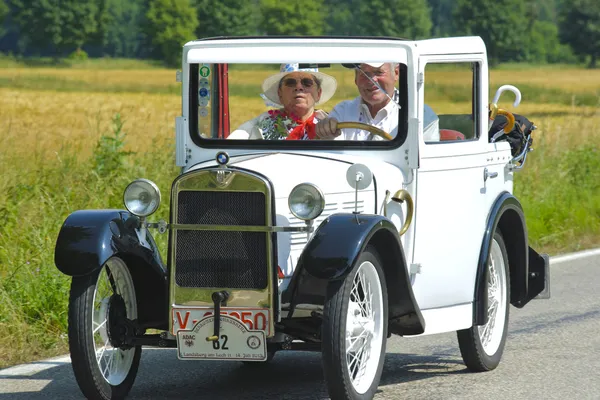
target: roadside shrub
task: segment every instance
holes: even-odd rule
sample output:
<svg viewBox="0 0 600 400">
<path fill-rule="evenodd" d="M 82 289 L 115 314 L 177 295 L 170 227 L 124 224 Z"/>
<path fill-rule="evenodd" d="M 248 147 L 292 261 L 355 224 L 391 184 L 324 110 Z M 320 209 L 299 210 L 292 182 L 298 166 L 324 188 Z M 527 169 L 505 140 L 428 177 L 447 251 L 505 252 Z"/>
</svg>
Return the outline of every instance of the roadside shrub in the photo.
<svg viewBox="0 0 600 400">
<path fill-rule="evenodd" d="M 93 170 L 99 175 L 104 177 L 121 173 L 126 157 L 134 153 L 133 152 L 124 150 L 125 144 L 125 138 L 126 134 L 123 131 L 124 122 L 118 112 L 112 119 L 113 127 L 112 135 L 102 135 L 97 143 L 94 154 L 94 161 Z"/>
<path fill-rule="evenodd" d="M 88 60 L 88 55 L 85 51 L 80 48 L 78 48 L 73 52 L 69 54 L 67 58 L 71 60 L 78 61 L 84 61 Z"/>
</svg>

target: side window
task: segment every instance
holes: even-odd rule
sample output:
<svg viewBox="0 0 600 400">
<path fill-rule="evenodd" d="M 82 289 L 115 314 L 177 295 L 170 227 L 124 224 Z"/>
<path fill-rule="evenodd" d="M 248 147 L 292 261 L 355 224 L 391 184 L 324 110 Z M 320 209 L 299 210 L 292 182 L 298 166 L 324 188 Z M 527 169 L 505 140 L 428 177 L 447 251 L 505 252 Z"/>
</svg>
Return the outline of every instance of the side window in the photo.
<svg viewBox="0 0 600 400">
<path fill-rule="evenodd" d="M 428 63 L 425 68 L 424 91 L 424 139 L 426 144 L 455 143 L 472 140 L 476 140 L 480 137 L 477 108 L 479 92 L 477 85 L 479 69 L 479 64 L 472 62 L 455 62 L 451 63 Z"/>
</svg>

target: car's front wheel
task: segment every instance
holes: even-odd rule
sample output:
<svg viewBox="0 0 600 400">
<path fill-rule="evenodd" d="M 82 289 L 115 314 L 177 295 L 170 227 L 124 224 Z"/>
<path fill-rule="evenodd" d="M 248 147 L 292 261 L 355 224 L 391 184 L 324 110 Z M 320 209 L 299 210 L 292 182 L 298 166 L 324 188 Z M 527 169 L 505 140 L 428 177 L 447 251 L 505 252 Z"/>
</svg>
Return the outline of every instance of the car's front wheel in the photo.
<svg viewBox="0 0 600 400">
<path fill-rule="evenodd" d="M 368 247 L 360 256 L 354 268 L 343 281 L 334 281 L 328 285 L 322 325 L 322 345 L 324 374 L 331 399 L 372 399 L 379 384 L 384 362 L 387 336 L 387 325 L 388 309 L 385 277 L 376 249 Z"/>
<path fill-rule="evenodd" d="M 133 281 L 125 262 L 119 258 L 113 257 L 107 261 L 99 271 L 83 277 L 74 277 L 72 281 L 69 304 L 69 324 L 68 329 L 70 353 L 75 377 L 82 392 L 89 399 L 99 399 L 103 400 L 124 398 L 130 390 L 137 374 L 141 353 L 141 346 L 128 346 L 125 342 L 126 336 L 131 334 L 132 326 L 130 322 L 137 319 L 137 303 Z"/>
<path fill-rule="evenodd" d="M 510 286 L 508 258 L 505 244 L 502 236 L 499 232 L 495 232 L 491 245 L 490 252 L 487 263 L 487 283 L 488 307 L 487 311 L 488 319 L 486 324 L 482 326 L 475 326 L 457 332 L 458 341 L 461 354 L 467 368 L 474 372 L 481 372 L 496 369 L 501 359 L 506 340 L 509 316 L 509 306 Z"/>
</svg>

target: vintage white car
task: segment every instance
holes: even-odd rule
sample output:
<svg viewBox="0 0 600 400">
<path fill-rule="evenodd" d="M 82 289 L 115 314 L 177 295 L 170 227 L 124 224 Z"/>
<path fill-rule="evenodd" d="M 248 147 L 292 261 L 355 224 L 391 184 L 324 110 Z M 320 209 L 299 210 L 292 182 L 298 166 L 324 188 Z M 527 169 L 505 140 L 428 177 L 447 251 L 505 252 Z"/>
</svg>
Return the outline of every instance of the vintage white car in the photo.
<svg viewBox="0 0 600 400">
<path fill-rule="evenodd" d="M 312 350 L 321 352 L 326 383 L 332 399 L 371 399 L 382 374 L 387 338 L 456 331 L 462 358 L 471 371 L 492 370 L 499 364 L 506 341 L 510 305 L 522 307 L 535 297 L 549 297 L 548 258 L 529 248 L 523 208 L 513 194 L 513 180 L 530 150 L 532 123 L 495 105 L 504 89 L 521 96 L 514 86 L 501 87 L 490 104 L 486 47 L 478 36 L 411 41 L 389 38 L 217 38 L 188 42 L 183 49 L 183 65 L 176 78 L 182 83 L 182 111 L 176 122 L 176 164 L 182 168 L 171 189 L 169 221 L 148 220 L 162 201 L 158 187 L 151 180 L 137 179 L 124 189 L 125 210 L 79 210 L 67 217 L 56 242 L 55 263 L 59 270 L 72 277 L 68 329 L 73 371 L 82 391 L 87 398 L 110 399 L 126 397 L 134 383 L 143 346 L 174 347 L 180 360 L 235 361 L 251 364 L 269 362 L 278 351 Z M 161 256 L 152 235 L 168 233 L 168 254 Z M 288 102 L 294 107 L 304 103 L 308 118 L 288 112 Z M 325 123 L 334 124 L 328 137 L 318 132 Z"/>
</svg>

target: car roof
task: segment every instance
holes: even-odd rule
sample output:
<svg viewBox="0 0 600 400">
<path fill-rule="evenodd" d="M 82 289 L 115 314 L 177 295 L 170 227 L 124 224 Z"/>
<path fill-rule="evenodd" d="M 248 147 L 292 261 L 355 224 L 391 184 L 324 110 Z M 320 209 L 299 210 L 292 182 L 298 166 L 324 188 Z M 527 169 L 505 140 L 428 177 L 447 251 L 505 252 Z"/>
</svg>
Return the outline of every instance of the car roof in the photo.
<svg viewBox="0 0 600 400">
<path fill-rule="evenodd" d="M 183 52 L 185 63 L 273 63 L 300 62 L 384 62 L 391 61 L 405 63 L 419 55 L 445 55 L 486 54 L 485 45 L 482 39 L 476 36 L 448 38 L 439 38 L 413 41 L 399 38 L 373 37 L 253 37 L 219 37 L 202 39 L 189 42 L 184 45 Z"/>
</svg>

